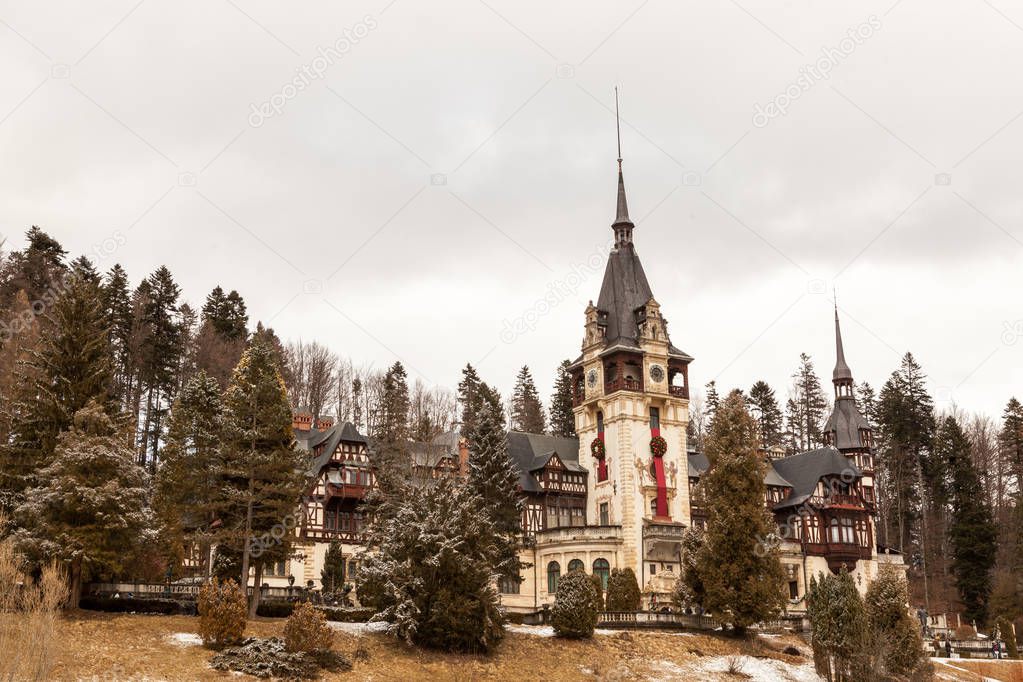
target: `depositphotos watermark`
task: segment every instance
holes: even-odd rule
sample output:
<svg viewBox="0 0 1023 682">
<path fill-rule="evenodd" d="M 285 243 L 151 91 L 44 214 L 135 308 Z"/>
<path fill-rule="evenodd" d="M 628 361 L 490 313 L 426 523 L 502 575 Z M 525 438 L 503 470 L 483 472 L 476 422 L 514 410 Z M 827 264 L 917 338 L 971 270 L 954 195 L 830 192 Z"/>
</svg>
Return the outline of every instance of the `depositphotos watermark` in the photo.
<svg viewBox="0 0 1023 682">
<path fill-rule="evenodd" d="M 513 319 L 505 319 L 503 328 L 499 335 L 503 343 L 510 344 L 527 333 L 534 331 L 539 320 L 567 299 L 575 296 L 588 279 L 601 271 L 613 246 L 613 241 L 601 245 L 582 263 L 576 263 L 564 277 L 548 282 L 546 293 L 519 316 Z"/>
<path fill-rule="evenodd" d="M 322 79 L 329 68 L 341 60 L 364 38 L 379 25 L 373 15 L 365 15 L 361 21 L 342 31 L 342 35 L 332 44 L 326 47 L 320 46 L 316 48 L 317 56 L 296 70 L 297 75 L 283 86 L 267 100 L 259 104 L 250 104 L 251 111 L 247 121 L 252 128 L 259 128 L 269 119 L 280 115 L 287 104 L 315 81 Z"/>
<path fill-rule="evenodd" d="M 799 67 L 799 77 L 765 105 L 755 103 L 752 122 L 755 127 L 763 128 L 773 119 L 786 114 L 791 104 L 820 81 L 829 79 L 831 71 L 852 54 L 857 48 L 881 29 L 882 25 L 878 17 L 871 15 L 866 21 L 855 27 L 847 30 L 847 37 L 840 40 L 837 46 L 821 47 L 821 55 L 815 62 Z"/>
<path fill-rule="evenodd" d="M 74 283 L 77 276 L 74 272 L 67 272 L 55 281 L 36 299 L 31 301 L 29 307 L 7 320 L 0 320 L 0 345 L 6 345 L 15 337 L 29 329 L 36 318 L 46 313 L 67 291 Z M 99 264 L 113 255 L 116 251 L 127 243 L 127 237 L 119 230 L 102 240 L 92 245 L 91 250 L 95 258 L 94 264 Z"/>
</svg>

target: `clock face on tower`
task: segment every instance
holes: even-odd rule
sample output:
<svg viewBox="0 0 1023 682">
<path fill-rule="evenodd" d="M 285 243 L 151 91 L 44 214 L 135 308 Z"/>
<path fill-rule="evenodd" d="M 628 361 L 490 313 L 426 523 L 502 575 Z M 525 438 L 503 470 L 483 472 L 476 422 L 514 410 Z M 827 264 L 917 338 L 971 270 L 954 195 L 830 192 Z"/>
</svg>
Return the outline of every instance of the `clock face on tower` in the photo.
<svg viewBox="0 0 1023 682">
<path fill-rule="evenodd" d="M 598 381 L 598 373 L 596 369 L 591 369 L 587 375 L 587 381 L 588 385 L 592 388 L 596 386 Z"/>
<path fill-rule="evenodd" d="M 664 379 L 664 372 L 663 368 L 659 365 L 654 364 L 650 366 L 649 372 L 651 380 L 657 383 L 661 383 Z"/>
</svg>

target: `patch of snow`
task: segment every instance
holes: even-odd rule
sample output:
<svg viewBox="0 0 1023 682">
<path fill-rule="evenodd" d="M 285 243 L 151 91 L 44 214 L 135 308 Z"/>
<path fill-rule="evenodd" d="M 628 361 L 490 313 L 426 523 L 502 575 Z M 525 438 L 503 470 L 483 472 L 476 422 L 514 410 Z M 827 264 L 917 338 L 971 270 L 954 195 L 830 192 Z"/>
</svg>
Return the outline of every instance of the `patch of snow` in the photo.
<svg viewBox="0 0 1023 682">
<path fill-rule="evenodd" d="M 522 625 L 508 624 L 505 626 L 508 631 L 528 635 L 542 637 L 555 637 L 553 626 L 538 626 Z"/>
<path fill-rule="evenodd" d="M 185 633 L 181 632 L 168 635 L 167 640 L 173 645 L 182 647 L 193 646 L 201 646 L 203 643 L 201 637 L 194 633 Z"/>
<path fill-rule="evenodd" d="M 683 671 L 687 673 L 719 674 L 728 672 L 730 659 L 738 660 L 739 670 L 746 675 L 754 682 L 821 682 L 821 678 L 817 675 L 812 662 L 799 665 L 792 665 L 775 659 L 744 656 L 718 656 L 705 659 Z M 659 664 L 667 663 L 666 671 L 675 674 L 678 668 L 676 664 L 662 660 Z"/>
<path fill-rule="evenodd" d="M 595 629 L 593 634 L 603 636 L 616 635 L 620 632 L 615 630 L 599 629 Z"/>
<path fill-rule="evenodd" d="M 328 625 L 334 630 L 355 636 L 362 636 L 367 633 L 380 632 L 387 632 L 391 624 L 384 622 L 352 623 L 328 621 Z"/>
</svg>

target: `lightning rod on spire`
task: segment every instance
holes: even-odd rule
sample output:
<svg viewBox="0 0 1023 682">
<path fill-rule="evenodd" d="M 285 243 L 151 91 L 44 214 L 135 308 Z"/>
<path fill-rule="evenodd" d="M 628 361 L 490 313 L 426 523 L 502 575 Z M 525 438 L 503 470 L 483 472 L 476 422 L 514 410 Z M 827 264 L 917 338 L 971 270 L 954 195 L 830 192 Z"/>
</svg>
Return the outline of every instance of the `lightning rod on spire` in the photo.
<svg viewBox="0 0 1023 682">
<path fill-rule="evenodd" d="M 621 171 L 622 165 L 621 140 L 620 133 L 620 121 L 618 95 L 618 87 L 615 85 L 615 103 L 617 142 L 619 171 Z"/>
</svg>

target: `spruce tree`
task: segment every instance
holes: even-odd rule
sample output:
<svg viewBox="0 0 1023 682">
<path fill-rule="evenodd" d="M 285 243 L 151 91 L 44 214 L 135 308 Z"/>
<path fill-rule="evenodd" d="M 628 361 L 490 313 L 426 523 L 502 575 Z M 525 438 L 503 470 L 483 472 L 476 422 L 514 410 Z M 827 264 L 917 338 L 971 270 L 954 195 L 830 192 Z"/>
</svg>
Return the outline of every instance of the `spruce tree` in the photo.
<svg viewBox="0 0 1023 682">
<path fill-rule="evenodd" d="M 784 576 L 776 543 L 768 541 L 775 531 L 775 525 L 762 504 L 766 496 L 764 463 L 757 453 L 757 425 L 746 409 L 741 394 L 734 391 L 720 404 L 707 439 L 706 453 L 711 466 L 700 482 L 708 509 L 706 537 L 697 557 L 697 568 L 704 591 L 703 607 L 740 635 L 751 625 L 776 616 L 783 605 Z"/>
<path fill-rule="evenodd" d="M 880 502 L 891 509 L 890 532 L 897 540 L 896 548 L 905 553 L 914 546 L 914 536 L 922 513 L 921 498 L 928 490 L 920 488 L 927 478 L 924 462 L 930 459 L 935 427 L 933 403 L 924 386 L 925 375 L 911 354 L 907 353 L 903 358 L 900 369 L 893 373 L 880 391 L 877 410 L 878 425 L 884 438 L 884 448 L 878 453 L 878 490 Z"/>
<path fill-rule="evenodd" d="M 1000 453 L 1009 470 L 1016 478 L 1016 490 L 1023 490 L 1023 405 L 1014 397 L 1009 400 L 1003 413 L 1003 427 L 999 434 Z"/>
<path fill-rule="evenodd" d="M 115 264 L 107 274 L 102 287 L 102 302 L 106 325 L 108 326 L 113 372 L 113 394 L 122 406 L 127 408 L 127 390 L 133 368 L 131 351 L 133 320 L 131 294 L 127 273 L 119 264 Z"/>
<path fill-rule="evenodd" d="M 749 392 L 749 404 L 752 415 L 757 421 L 762 444 L 767 449 L 781 445 L 784 417 L 776 397 L 775 391 L 763 380 L 755 382 Z"/>
<path fill-rule="evenodd" d="M 809 450 L 823 445 L 823 428 L 829 404 L 810 356 L 801 352 L 799 367 L 792 377 L 793 381 L 791 397 L 787 404 L 789 411 L 788 417 L 789 427 L 796 439 L 798 449 Z"/>
<path fill-rule="evenodd" d="M 329 545 L 324 557 L 324 567 L 321 571 L 321 586 L 324 593 L 335 595 L 341 592 L 345 586 L 345 577 L 343 547 L 339 541 L 333 540 Z"/>
<path fill-rule="evenodd" d="M 543 407 L 533 379 L 528 366 L 523 366 L 518 373 L 511 401 L 511 424 L 513 430 L 537 434 L 543 434 L 546 430 L 546 422 Z"/>
<path fill-rule="evenodd" d="M 720 398 L 716 386 L 716 381 L 712 380 L 705 385 L 704 414 L 704 418 L 706 422 L 706 427 L 708 430 L 712 427 L 713 421 L 720 403 Z"/>
<path fill-rule="evenodd" d="M 410 402 L 406 372 L 401 362 L 396 362 L 388 369 L 383 382 L 383 393 L 379 406 L 379 424 L 374 433 L 374 446 L 376 479 L 379 493 L 382 497 L 399 496 L 404 487 L 411 483 L 412 473 L 409 420 Z"/>
<path fill-rule="evenodd" d="M 256 585 L 260 582 L 264 562 L 288 557 L 293 536 L 288 520 L 293 518 L 306 483 L 305 458 L 295 447 L 292 429 L 292 416 L 276 353 L 264 337 L 255 339 L 243 355 L 224 398 L 225 426 L 223 482 L 224 492 L 218 515 L 224 522 L 217 539 L 241 554 L 241 582 L 248 585 L 250 563 L 254 562 Z M 255 589 L 249 616 L 254 616 L 259 601 L 259 590 Z"/>
<path fill-rule="evenodd" d="M 552 435 L 568 438 L 576 437 L 575 426 L 575 419 L 573 409 L 573 394 L 572 377 L 569 370 L 570 360 L 564 360 L 558 367 L 549 413 L 550 417 L 550 429 Z"/>
<path fill-rule="evenodd" d="M 159 457 L 163 421 L 173 399 L 176 386 L 181 354 L 181 329 L 179 321 L 179 304 L 180 290 L 168 268 L 162 266 L 148 277 L 148 295 L 143 313 L 148 333 L 142 347 L 142 379 L 147 391 L 146 406 L 139 461 L 154 470 Z"/>
<path fill-rule="evenodd" d="M 224 410 L 219 384 L 204 372 L 199 372 L 186 383 L 177 398 L 171 411 L 161 465 L 156 476 L 154 507 L 160 525 L 164 548 L 170 558 L 180 558 L 180 551 L 187 543 L 200 548 L 199 556 L 206 558 L 209 554 L 210 536 L 216 516 L 215 511 L 221 499 L 220 476 L 223 468 Z"/>
<path fill-rule="evenodd" d="M 518 579 L 520 571 L 518 552 L 522 527 L 522 503 L 518 489 L 518 474 L 509 457 L 507 435 L 504 428 L 504 417 L 500 394 L 486 385 L 481 385 L 481 406 L 476 416 L 476 424 L 469 438 L 469 449 L 470 455 L 467 485 L 482 502 L 485 511 L 498 535 L 497 539 L 503 551 L 498 568 L 502 575 L 512 579 Z"/>
<path fill-rule="evenodd" d="M 53 455 L 59 434 L 70 427 L 76 413 L 94 400 L 104 407 L 109 406 L 111 378 L 109 358 L 109 340 L 97 285 L 74 277 L 69 277 L 63 294 L 58 297 L 43 317 L 44 334 L 39 352 L 33 353 L 19 374 L 21 380 L 13 408 L 17 418 L 13 423 L 10 441 L 0 446 L 0 490 L 8 507 L 16 503 L 24 489 L 35 484 L 35 472 L 48 464 Z"/>
<path fill-rule="evenodd" d="M 992 583 L 992 574 L 997 552 L 997 532 L 991 512 L 985 500 L 979 478 L 970 455 L 970 443 L 955 418 L 948 415 L 943 421 L 936 437 L 936 453 L 947 457 L 950 474 L 951 518 L 948 532 L 951 546 L 951 569 L 963 604 L 966 621 L 983 624 L 987 621 L 988 604 Z"/>
<path fill-rule="evenodd" d="M 61 289 L 67 270 L 65 259 L 67 253 L 59 243 L 38 227 L 34 226 L 26 233 L 27 246 L 24 250 L 12 252 L 5 261 L 0 272 L 0 310 L 8 310 L 19 290 L 25 292 L 30 302 L 45 301 Z"/>
<path fill-rule="evenodd" d="M 368 539 L 369 552 L 361 564 L 356 580 L 360 602 L 372 605 L 377 611 L 375 619 L 393 624 L 392 634 L 412 644 L 455 652 L 486 653 L 503 638 L 503 618 L 494 581 L 495 569 L 502 559 L 503 548 L 496 540 L 498 533 L 487 515 L 478 514 L 482 501 L 469 489 L 444 476 L 433 485 L 406 488 L 404 499 L 384 502 L 394 508 L 375 520 Z"/>
<path fill-rule="evenodd" d="M 12 321 L 5 331 L 0 331 L 0 372 L 0 444 L 5 444 L 9 442 L 13 427 L 23 419 L 15 402 L 25 385 L 32 385 L 37 377 L 35 372 L 28 364 L 39 351 L 42 341 L 40 320 L 36 315 L 24 290 L 19 290 L 9 311 L 7 319 Z M 4 490 L 3 475 L 0 471 L 0 491 Z M 2 446 L 0 446 L 0 457 L 2 457 Z M 4 505 L 0 499 L 0 509 Z"/>
<path fill-rule="evenodd" d="M 55 559 L 67 566 L 71 589 L 70 606 L 77 609 L 83 580 L 113 575 L 129 567 L 141 540 L 153 526 L 151 513 L 146 504 L 149 484 L 148 477 L 134 462 L 131 446 L 98 401 L 92 401 L 75 413 L 72 427 L 61 434 L 52 461 L 38 472 L 38 486 L 28 490 L 23 502 L 15 512 L 20 528 L 15 534 L 17 544 L 24 553 L 39 562 Z"/>
<path fill-rule="evenodd" d="M 461 412 L 461 435 L 467 439 L 475 426 L 476 420 L 476 415 L 480 408 L 482 398 L 480 392 L 481 381 L 478 374 L 471 364 L 467 364 L 462 371 L 462 378 L 458 385 L 458 400 Z"/>
</svg>

